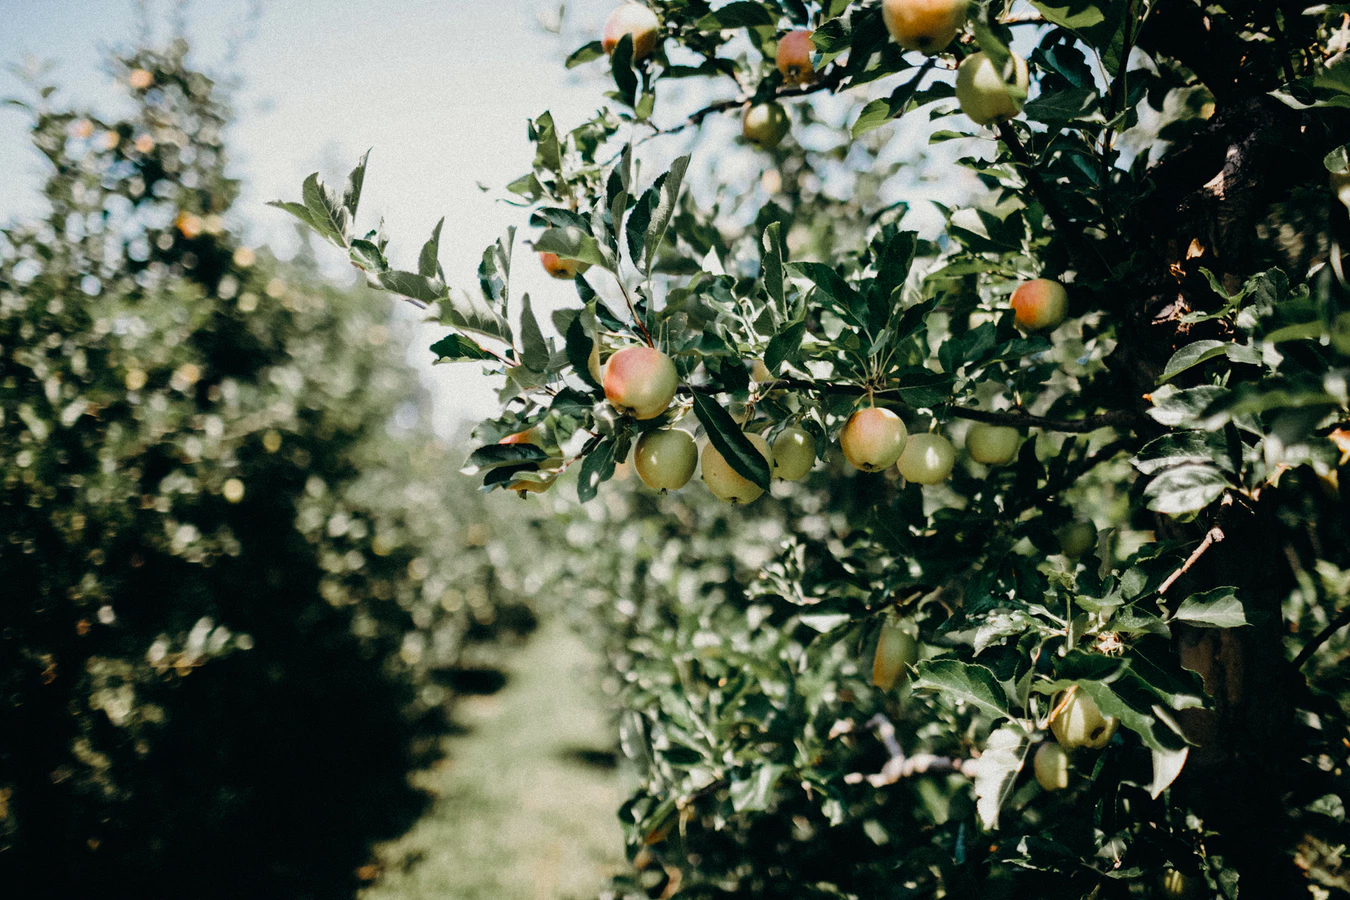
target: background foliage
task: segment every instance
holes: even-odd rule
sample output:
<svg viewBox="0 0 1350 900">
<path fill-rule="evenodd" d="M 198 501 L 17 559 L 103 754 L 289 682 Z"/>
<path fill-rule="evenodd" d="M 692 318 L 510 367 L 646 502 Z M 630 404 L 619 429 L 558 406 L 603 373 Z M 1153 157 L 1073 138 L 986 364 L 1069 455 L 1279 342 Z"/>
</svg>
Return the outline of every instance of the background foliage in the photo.
<svg viewBox="0 0 1350 900">
<path fill-rule="evenodd" d="M 193 69 L 182 42 L 115 58 L 114 73 L 130 90 L 129 114 L 112 117 L 62 107 L 44 86 L 31 106 L 34 143 L 51 162 L 45 219 L 11 226 L 0 238 L 0 560 L 6 583 L 0 625 L 0 882 L 27 896 L 160 896 L 185 889 L 197 897 L 337 897 L 353 895 L 374 842 L 402 834 L 427 804 L 406 775 L 436 759 L 457 671 L 502 632 L 529 630 L 534 618 L 512 575 L 497 576 L 512 523 L 493 525 L 470 487 L 452 474 L 459 461 L 424 425 L 416 377 L 402 361 L 408 325 L 365 291 L 328 286 L 305 255 L 288 264 L 243 244 L 226 223 L 237 185 L 226 175 L 229 110 L 211 78 Z"/>
</svg>

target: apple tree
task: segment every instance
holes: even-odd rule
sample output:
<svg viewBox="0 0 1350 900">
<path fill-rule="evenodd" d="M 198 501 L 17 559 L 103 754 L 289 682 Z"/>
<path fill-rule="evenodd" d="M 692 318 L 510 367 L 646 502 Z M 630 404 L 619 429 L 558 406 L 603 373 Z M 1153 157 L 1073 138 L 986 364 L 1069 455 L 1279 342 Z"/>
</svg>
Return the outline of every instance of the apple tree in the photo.
<svg viewBox="0 0 1350 900">
<path fill-rule="evenodd" d="M 535 261 L 509 235 L 485 252 L 475 280 L 440 268 L 437 233 L 403 266 L 380 230 L 356 227 L 364 159 L 342 191 L 311 178 L 299 203 L 280 204 L 344 251 L 372 285 L 424 307 L 447 331 L 432 353 L 501 374 L 502 415 L 482 424 L 468 465 L 485 486 L 554 496 L 571 595 L 589 599 L 622 685 L 623 745 L 645 780 L 621 812 L 638 872 L 623 884 L 636 895 L 718 897 L 1346 897 L 1346 802 L 1350 516 L 1337 483 L 1350 453 L 1350 321 L 1341 248 L 1350 200 L 1350 13 L 1343 5 L 1185 0 L 822 0 L 656 0 L 619 6 L 601 38 L 572 52 L 566 66 L 604 74 L 608 103 L 590 121 L 562 124 L 545 112 L 529 123 L 535 165 L 506 189 L 552 273 L 571 279 L 576 299 L 542 323 L 510 273 Z M 708 493 L 696 483 L 664 495 L 615 481 L 631 450 L 673 428 L 697 438 Z M 668 436 L 669 454 L 634 460 L 644 481 L 668 489 L 689 476 L 689 444 Z M 807 448 L 820 460 L 799 483 L 775 477 L 797 469 Z"/>
</svg>

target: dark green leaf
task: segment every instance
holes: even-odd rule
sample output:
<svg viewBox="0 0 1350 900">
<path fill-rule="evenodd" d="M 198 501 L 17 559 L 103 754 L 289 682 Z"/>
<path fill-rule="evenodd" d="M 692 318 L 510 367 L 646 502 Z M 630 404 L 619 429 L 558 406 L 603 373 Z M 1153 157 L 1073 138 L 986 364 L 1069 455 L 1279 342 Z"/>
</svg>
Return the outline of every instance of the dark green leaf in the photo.
<svg viewBox="0 0 1350 900">
<path fill-rule="evenodd" d="M 713 397 L 696 392 L 693 396 L 693 408 L 711 443 L 738 474 L 765 490 L 770 486 L 770 467 L 768 462 L 756 447 L 748 440 L 740 427 L 729 414 Z"/>
</svg>

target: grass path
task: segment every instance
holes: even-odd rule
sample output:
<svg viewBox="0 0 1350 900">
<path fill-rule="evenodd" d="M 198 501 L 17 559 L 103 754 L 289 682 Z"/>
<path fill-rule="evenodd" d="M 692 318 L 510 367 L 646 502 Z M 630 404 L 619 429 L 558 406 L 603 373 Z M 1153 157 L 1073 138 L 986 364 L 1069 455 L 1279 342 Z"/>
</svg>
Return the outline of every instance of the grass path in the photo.
<svg viewBox="0 0 1350 900">
<path fill-rule="evenodd" d="M 455 714 L 467 733 L 450 739 L 446 764 L 424 775 L 421 784 L 439 797 L 432 809 L 408 834 L 384 848 L 385 871 L 362 895 L 362 900 L 557 900 L 596 897 L 612 875 L 625 865 L 616 811 L 622 799 L 616 770 L 592 763 L 609 751 L 611 730 L 595 680 L 596 657 L 564 623 L 548 621 L 509 661 L 509 681 L 496 695 L 461 699 Z"/>
</svg>

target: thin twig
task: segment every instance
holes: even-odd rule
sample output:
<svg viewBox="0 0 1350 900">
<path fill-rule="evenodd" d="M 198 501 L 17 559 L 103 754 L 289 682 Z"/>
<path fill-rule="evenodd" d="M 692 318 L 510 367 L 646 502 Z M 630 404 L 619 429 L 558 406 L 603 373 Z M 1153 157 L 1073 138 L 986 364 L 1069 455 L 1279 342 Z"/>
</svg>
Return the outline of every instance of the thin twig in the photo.
<svg viewBox="0 0 1350 900">
<path fill-rule="evenodd" d="M 1224 533 L 1220 527 L 1214 526 L 1207 533 L 1202 541 L 1181 566 L 1167 578 L 1159 588 L 1157 592 L 1159 596 L 1164 595 L 1182 575 L 1186 574 L 1198 561 L 1211 546 L 1222 541 L 1225 537 Z"/>
<path fill-rule="evenodd" d="M 879 737 L 891 755 L 878 774 L 865 776 L 861 773 L 851 773 L 845 776 L 845 782 L 856 783 L 865 780 L 875 788 L 892 784 L 900 779 L 926 773 L 958 773 L 974 778 L 979 759 L 935 756 L 930 754 L 918 754 L 906 756 L 895 735 L 894 727 L 886 716 L 879 713 L 866 723 L 867 727 L 876 729 Z"/>
<path fill-rule="evenodd" d="M 1350 605 L 1338 615 L 1317 635 L 1303 647 L 1293 661 L 1293 665 L 1296 670 L 1301 668 L 1306 662 L 1310 660 L 1314 653 L 1340 629 L 1350 623 Z"/>
</svg>

